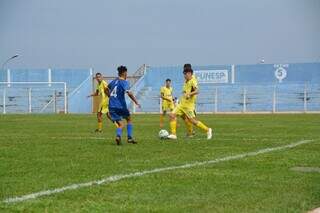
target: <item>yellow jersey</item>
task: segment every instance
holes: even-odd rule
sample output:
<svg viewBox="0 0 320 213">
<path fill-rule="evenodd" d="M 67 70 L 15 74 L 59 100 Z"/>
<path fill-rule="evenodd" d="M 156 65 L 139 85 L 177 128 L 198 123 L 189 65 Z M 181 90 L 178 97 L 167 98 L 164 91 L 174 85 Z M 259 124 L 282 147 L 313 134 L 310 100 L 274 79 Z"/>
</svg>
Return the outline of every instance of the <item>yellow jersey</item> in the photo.
<svg viewBox="0 0 320 213">
<path fill-rule="evenodd" d="M 181 99 L 180 103 L 181 107 L 191 109 L 189 110 L 194 110 L 195 108 L 196 101 L 197 95 L 194 95 L 188 98 L 184 95 L 188 93 L 190 93 L 197 89 L 198 89 L 198 84 L 197 80 L 195 76 L 193 76 L 192 79 L 189 80 L 184 82 L 183 89 L 183 94 L 184 94 Z"/>
<path fill-rule="evenodd" d="M 165 86 L 161 87 L 160 91 L 161 95 L 161 98 L 163 95 L 166 99 L 167 98 L 171 100 L 171 102 L 170 102 L 166 100 L 162 99 L 162 103 L 167 103 L 167 102 L 171 103 L 172 102 L 173 98 L 172 93 L 173 89 L 172 87 L 166 88 L 168 87 Z"/>
<path fill-rule="evenodd" d="M 100 103 L 106 102 L 108 105 L 108 99 L 109 99 L 107 95 L 105 93 L 105 89 L 106 89 L 108 85 L 106 81 L 104 80 L 101 81 L 101 82 L 97 84 L 97 88 L 98 94 L 100 98 Z"/>
</svg>

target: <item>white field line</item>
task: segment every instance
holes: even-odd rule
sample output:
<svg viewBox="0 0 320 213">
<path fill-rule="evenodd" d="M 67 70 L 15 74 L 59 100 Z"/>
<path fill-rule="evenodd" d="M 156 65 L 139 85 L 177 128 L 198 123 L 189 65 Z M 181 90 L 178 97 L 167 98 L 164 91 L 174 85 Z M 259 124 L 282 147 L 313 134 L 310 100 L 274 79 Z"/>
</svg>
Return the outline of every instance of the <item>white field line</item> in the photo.
<svg viewBox="0 0 320 213">
<path fill-rule="evenodd" d="M 266 153 L 293 148 L 297 146 L 313 142 L 315 140 L 302 140 L 297 142 L 289 144 L 282 146 L 267 148 L 252 152 L 229 156 L 212 160 L 199 162 L 189 163 L 181 165 L 159 168 L 154 168 L 156 169 L 134 172 L 135 173 L 122 174 L 111 176 L 98 180 L 88 182 L 69 185 L 59 188 L 46 190 L 24 195 L 11 198 L 8 198 L 2 201 L 5 203 L 15 203 L 38 198 L 39 197 L 46 196 L 54 194 L 61 193 L 68 190 L 73 190 L 81 188 L 110 183 L 129 178 L 143 176 L 145 175 L 180 169 L 184 169 L 189 168 L 222 162 L 241 159 L 252 156 L 255 156 Z"/>
</svg>

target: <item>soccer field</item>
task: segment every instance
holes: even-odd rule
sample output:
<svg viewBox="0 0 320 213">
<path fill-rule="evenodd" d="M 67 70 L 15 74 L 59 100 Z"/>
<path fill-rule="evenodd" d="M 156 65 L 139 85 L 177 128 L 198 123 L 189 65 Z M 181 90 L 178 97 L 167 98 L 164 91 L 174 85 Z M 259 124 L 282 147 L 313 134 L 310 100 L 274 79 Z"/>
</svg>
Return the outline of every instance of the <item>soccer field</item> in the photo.
<svg viewBox="0 0 320 213">
<path fill-rule="evenodd" d="M 159 119 L 158 115 L 134 115 L 134 135 L 138 142 L 137 145 L 124 143 L 120 146 L 116 146 L 114 141 L 115 127 L 108 121 L 102 133 L 93 133 L 96 126 L 96 115 L 10 115 L 0 116 L 0 212 L 174 212 L 305 212 L 320 206 L 320 172 L 316 170 L 308 172 L 294 170 L 295 167 L 311 167 L 320 168 L 320 114 L 308 114 L 284 115 L 199 115 L 200 119 L 214 129 L 214 139 L 207 142 L 205 134 L 196 128 L 196 136 L 191 139 L 184 137 L 185 125 L 179 121 L 178 141 L 158 140 Z M 11 199 L 19 196 L 21 199 Z"/>
</svg>

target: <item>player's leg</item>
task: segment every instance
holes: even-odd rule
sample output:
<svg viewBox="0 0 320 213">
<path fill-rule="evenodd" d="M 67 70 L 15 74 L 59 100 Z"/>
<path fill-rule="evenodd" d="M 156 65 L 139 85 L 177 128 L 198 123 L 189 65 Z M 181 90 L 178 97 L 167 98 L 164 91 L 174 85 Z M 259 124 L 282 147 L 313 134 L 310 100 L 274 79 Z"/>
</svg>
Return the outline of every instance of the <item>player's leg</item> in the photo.
<svg viewBox="0 0 320 213">
<path fill-rule="evenodd" d="M 102 125 L 103 117 L 103 110 L 105 110 L 104 107 L 104 103 L 103 101 L 99 103 L 97 114 L 97 123 L 98 121 L 97 130 L 96 128 L 95 132 L 102 132 L 102 127 L 103 123 Z"/>
<path fill-rule="evenodd" d="M 211 139 L 212 137 L 212 129 L 208 127 L 203 123 L 195 118 L 195 116 L 194 111 L 188 111 L 186 115 L 188 119 L 191 123 L 199 128 L 205 132 L 206 132 L 207 136 L 207 139 Z"/>
<path fill-rule="evenodd" d="M 109 108 L 107 104 L 108 103 L 103 104 L 101 111 L 103 113 L 101 114 L 106 114 L 107 118 L 111 121 L 112 121 L 111 117 L 109 113 Z"/>
<path fill-rule="evenodd" d="M 127 123 L 127 142 L 130 143 L 134 144 L 138 143 L 133 139 L 133 128 L 132 119 L 130 113 L 128 109 L 124 109 L 126 110 L 122 110 L 121 115 L 126 119 Z"/>
<path fill-rule="evenodd" d="M 171 134 L 167 137 L 170 139 L 177 139 L 176 131 L 177 127 L 177 116 L 182 116 L 183 114 L 183 112 L 179 105 L 176 107 L 175 107 L 173 111 L 169 114 L 170 122 L 170 128 Z"/>
<path fill-rule="evenodd" d="M 122 130 L 124 126 L 124 124 L 122 120 L 117 120 L 119 121 L 115 121 L 116 127 L 117 125 L 116 134 L 116 138 L 115 140 L 117 145 L 120 145 L 121 144 Z"/>
<path fill-rule="evenodd" d="M 164 109 L 162 109 L 162 113 L 160 115 L 160 128 L 163 128 L 164 117 L 166 116 L 166 110 Z"/>
<path fill-rule="evenodd" d="M 109 114 L 111 118 L 112 122 L 113 121 L 117 128 L 116 129 L 116 138 L 115 140 L 118 146 L 119 144 L 120 146 L 122 134 L 122 130 L 124 126 L 124 124 L 123 124 L 121 115 L 119 115 L 119 111 L 116 109 L 114 109 L 110 108 L 109 110 Z"/>
<path fill-rule="evenodd" d="M 97 130 L 96 128 L 95 132 L 102 132 L 102 119 L 103 121 L 102 117 L 102 113 L 103 112 L 99 111 L 97 113 Z"/>
<path fill-rule="evenodd" d="M 176 132 L 177 118 L 175 113 L 171 112 L 169 115 L 170 123 L 170 130 L 171 134 L 168 137 L 168 139 L 177 139 Z"/>
<path fill-rule="evenodd" d="M 137 143 L 133 138 L 133 126 L 131 117 L 130 115 L 126 117 L 127 125 L 127 141 L 128 143 L 137 144 Z"/>
<path fill-rule="evenodd" d="M 112 119 L 110 115 L 109 110 L 106 114 L 107 118 L 111 121 L 112 121 Z"/>
<path fill-rule="evenodd" d="M 184 120 L 186 126 L 187 132 L 187 137 L 192 137 L 194 136 L 193 123 L 191 123 L 191 121 L 187 118 L 188 117 L 184 115 L 183 117 L 182 115 L 182 119 Z"/>
<path fill-rule="evenodd" d="M 174 104 L 172 103 L 170 103 L 168 107 L 168 111 L 170 112 L 174 112 L 173 111 L 175 108 Z M 176 120 L 176 128 L 178 128 L 179 127 L 178 118 Z"/>
</svg>

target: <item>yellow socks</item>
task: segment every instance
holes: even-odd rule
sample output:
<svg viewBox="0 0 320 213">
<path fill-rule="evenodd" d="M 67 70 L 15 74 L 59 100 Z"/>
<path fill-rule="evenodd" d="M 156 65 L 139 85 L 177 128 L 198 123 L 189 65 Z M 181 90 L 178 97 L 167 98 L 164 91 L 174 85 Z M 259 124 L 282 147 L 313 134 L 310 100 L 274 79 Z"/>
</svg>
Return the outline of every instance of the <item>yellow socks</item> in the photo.
<svg viewBox="0 0 320 213">
<path fill-rule="evenodd" d="M 185 124 L 187 129 L 188 135 L 191 135 L 193 132 L 193 124 L 187 119 L 183 120 L 185 121 Z"/>
<path fill-rule="evenodd" d="M 160 114 L 160 125 L 161 129 L 163 126 L 163 122 L 164 118 L 163 114 Z"/>
<path fill-rule="evenodd" d="M 176 127 L 177 123 L 176 120 L 173 120 L 171 121 L 170 122 L 171 134 L 176 135 Z"/>
<path fill-rule="evenodd" d="M 98 130 L 102 130 L 102 122 L 98 122 Z"/>
<path fill-rule="evenodd" d="M 208 132 L 209 128 L 200 121 L 199 120 L 196 126 L 205 131 L 206 132 Z"/>
</svg>

